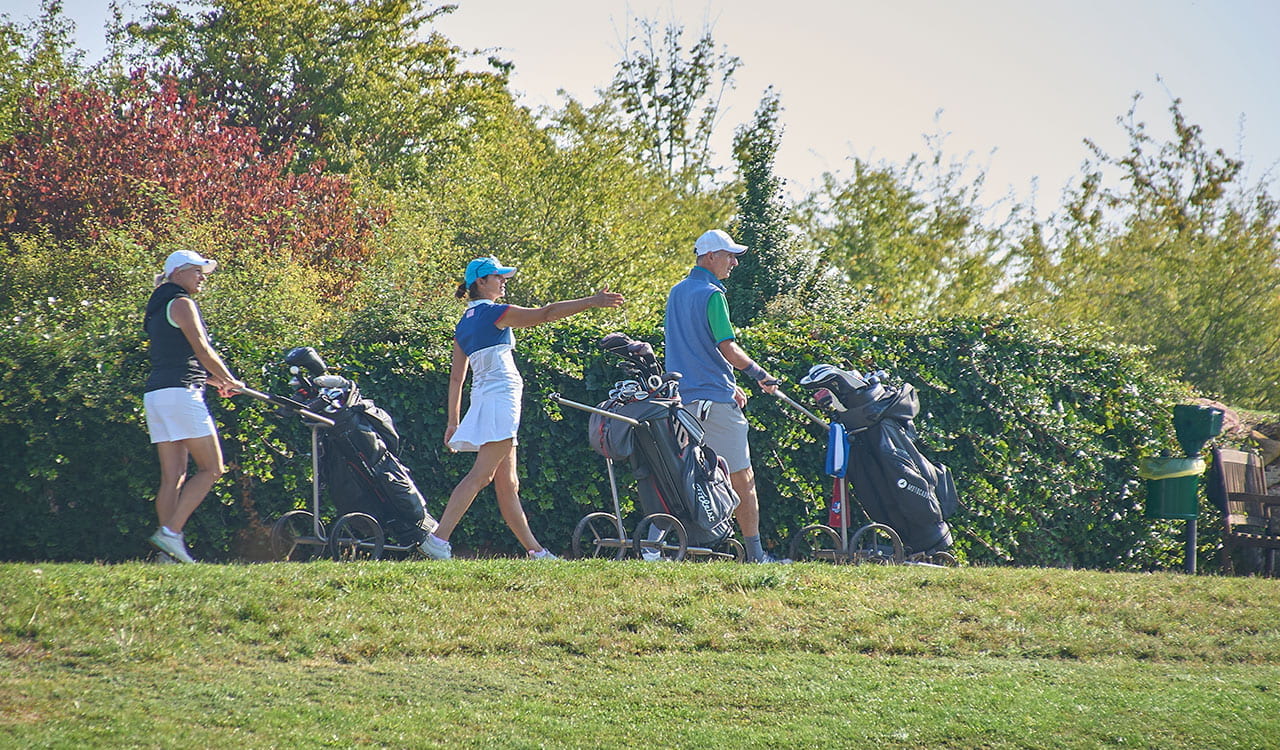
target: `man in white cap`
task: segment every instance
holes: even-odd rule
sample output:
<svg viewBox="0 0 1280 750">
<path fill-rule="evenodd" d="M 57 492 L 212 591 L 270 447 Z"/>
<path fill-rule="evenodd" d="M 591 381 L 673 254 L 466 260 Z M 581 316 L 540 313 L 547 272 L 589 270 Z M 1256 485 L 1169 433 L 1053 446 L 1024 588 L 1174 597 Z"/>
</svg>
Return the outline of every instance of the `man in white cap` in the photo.
<svg viewBox="0 0 1280 750">
<path fill-rule="evenodd" d="M 748 444 L 748 425 L 742 411 L 748 394 L 736 384 L 734 370 L 740 370 L 769 394 L 777 391 L 776 381 L 739 346 L 728 312 L 724 283 L 748 247 L 737 243 L 723 230 L 711 229 L 699 237 L 694 244 L 696 263 L 686 278 L 673 287 L 667 299 L 665 318 L 665 369 L 682 373 L 680 388 L 682 399 L 700 419 L 705 430 L 704 442 L 728 463 L 732 485 L 740 500 L 736 515 L 751 562 L 776 562 L 764 549 L 759 536 L 759 507 Z"/>
</svg>

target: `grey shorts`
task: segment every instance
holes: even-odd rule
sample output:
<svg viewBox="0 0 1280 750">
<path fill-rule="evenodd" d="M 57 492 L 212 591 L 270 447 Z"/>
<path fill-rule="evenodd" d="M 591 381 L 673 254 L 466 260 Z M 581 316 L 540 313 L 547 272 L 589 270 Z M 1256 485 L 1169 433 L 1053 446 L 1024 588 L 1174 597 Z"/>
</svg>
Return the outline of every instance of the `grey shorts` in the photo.
<svg viewBox="0 0 1280 750">
<path fill-rule="evenodd" d="M 724 458 L 731 474 L 751 467 L 751 462 L 748 441 L 748 424 L 742 411 L 735 403 L 728 403 L 705 401 L 697 401 L 692 404 L 690 409 L 700 421 L 705 431 L 704 443 L 719 456 Z"/>
</svg>

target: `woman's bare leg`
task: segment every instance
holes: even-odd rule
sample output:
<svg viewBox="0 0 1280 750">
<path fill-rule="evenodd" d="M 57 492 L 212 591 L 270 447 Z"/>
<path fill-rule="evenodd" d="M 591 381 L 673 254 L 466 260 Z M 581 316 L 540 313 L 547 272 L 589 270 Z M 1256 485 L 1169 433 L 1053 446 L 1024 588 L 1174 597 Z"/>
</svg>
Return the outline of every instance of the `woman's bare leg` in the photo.
<svg viewBox="0 0 1280 750">
<path fill-rule="evenodd" d="M 534 535 L 530 528 L 519 497 L 519 484 L 516 446 L 512 445 L 507 455 L 498 466 L 494 478 L 495 490 L 500 510 L 504 520 L 526 550 L 536 551 L 543 548 Z"/>
<path fill-rule="evenodd" d="M 487 443 L 481 446 L 471 470 L 455 487 L 434 533 L 438 538 L 447 541 L 459 522 L 481 490 L 494 481 L 495 472 L 513 447 L 513 439 Z"/>
<path fill-rule="evenodd" d="M 159 525 L 169 527 L 171 531 L 176 531 L 169 525 L 177 507 L 179 495 L 185 481 L 189 455 L 186 445 L 180 441 L 156 443 L 161 467 L 161 482 L 155 500 L 155 504 Z"/>
<path fill-rule="evenodd" d="M 181 533 L 189 517 L 205 498 L 213 485 L 225 472 L 220 444 L 215 434 L 203 437 L 188 439 L 180 442 L 183 454 L 183 464 L 182 469 L 185 475 L 185 457 L 188 453 L 195 461 L 197 468 L 196 473 L 186 477 L 180 484 L 175 503 L 169 510 L 168 519 L 162 518 L 160 522 L 174 532 Z"/>
</svg>

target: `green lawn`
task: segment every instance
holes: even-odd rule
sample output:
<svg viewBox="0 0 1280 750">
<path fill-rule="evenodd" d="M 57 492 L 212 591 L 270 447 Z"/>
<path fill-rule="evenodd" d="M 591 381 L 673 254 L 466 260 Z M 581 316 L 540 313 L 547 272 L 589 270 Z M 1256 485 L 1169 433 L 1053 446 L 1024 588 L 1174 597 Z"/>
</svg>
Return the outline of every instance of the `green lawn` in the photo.
<svg viewBox="0 0 1280 750">
<path fill-rule="evenodd" d="M 1280 747 L 1280 581 L 1162 574 L 1138 575 L 1038 569 L 794 566 L 463 560 L 446 562 L 313 563 L 240 566 L 72 565 L 0 565 L 0 747 L 582 747 L 1047 747 Z"/>
</svg>

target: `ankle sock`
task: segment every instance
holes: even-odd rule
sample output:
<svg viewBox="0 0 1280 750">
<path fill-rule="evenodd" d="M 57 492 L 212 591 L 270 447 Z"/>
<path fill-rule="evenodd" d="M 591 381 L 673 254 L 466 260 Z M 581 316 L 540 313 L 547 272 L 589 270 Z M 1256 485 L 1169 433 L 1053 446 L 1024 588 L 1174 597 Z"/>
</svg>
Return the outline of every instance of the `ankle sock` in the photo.
<svg viewBox="0 0 1280 750">
<path fill-rule="evenodd" d="M 747 553 L 749 559 L 760 559 L 764 557 L 764 551 L 762 545 L 761 540 L 759 535 L 744 537 L 744 540 Z"/>
</svg>

